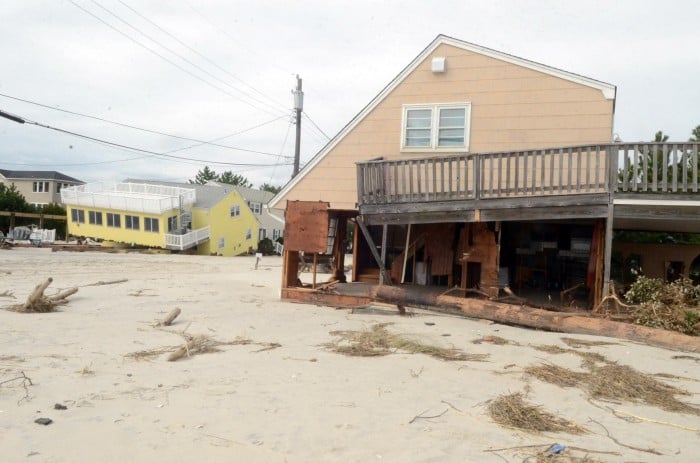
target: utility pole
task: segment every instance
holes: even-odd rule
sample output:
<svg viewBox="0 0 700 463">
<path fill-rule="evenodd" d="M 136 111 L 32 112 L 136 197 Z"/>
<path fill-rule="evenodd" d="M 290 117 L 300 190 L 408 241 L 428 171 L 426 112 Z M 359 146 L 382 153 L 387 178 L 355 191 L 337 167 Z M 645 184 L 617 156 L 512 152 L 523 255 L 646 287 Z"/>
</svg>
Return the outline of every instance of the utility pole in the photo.
<svg viewBox="0 0 700 463">
<path fill-rule="evenodd" d="M 296 116 L 295 125 L 296 123 L 296 131 L 295 152 L 292 179 L 299 173 L 300 156 L 301 122 L 301 114 L 303 110 L 303 103 L 302 80 L 298 75 L 296 76 L 297 82 L 297 88 L 291 92 L 294 94 L 294 108 Z"/>
</svg>

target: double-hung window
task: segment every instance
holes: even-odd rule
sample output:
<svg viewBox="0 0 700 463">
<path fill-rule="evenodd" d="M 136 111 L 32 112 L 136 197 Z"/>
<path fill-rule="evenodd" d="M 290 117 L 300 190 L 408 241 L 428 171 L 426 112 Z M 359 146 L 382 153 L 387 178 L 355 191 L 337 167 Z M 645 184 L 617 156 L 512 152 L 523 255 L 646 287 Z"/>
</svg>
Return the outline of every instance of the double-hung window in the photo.
<svg viewBox="0 0 700 463">
<path fill-rule="evenodd" d="M 401 145 L 402 151 L 469 151 L 469 137 L 470 103 L 464 103 L 450 104 L 404 105 L 403 113 L 402 141 Z"/>
<path fill-rule="evenodd" d="M 144 230 L 148 232 L 159 232 L 159 222 L 158 218 L 151 218 L 148 217 L 144 218 Z"/>
<path fill-rule="evenodd" d="M 120 228 L 121 226 L 121 218 L 120 214 L 108 213 L 106 213 L 107 223 L 107 227 Z"/>
<path fill-rule="evenodd" d="M 85 211 L 81 209 L 75 209 L 71 208 L 71 218 L 72 222 L 77 223 L 85 223 Z"/>
<path fill-rule="evenodd" d="M 89 224 L 96 225 L 101 225 L 103 224 L 102 217 L 102 212 L 96 211 L 88 211 L 89 223 Z"/>
<path fill-rule="evenodd" d="M 136 230 L 140 230 L 140 227 L 139 216 L 125 215 L 125 228 L 128 229 Z"/>
</svg>

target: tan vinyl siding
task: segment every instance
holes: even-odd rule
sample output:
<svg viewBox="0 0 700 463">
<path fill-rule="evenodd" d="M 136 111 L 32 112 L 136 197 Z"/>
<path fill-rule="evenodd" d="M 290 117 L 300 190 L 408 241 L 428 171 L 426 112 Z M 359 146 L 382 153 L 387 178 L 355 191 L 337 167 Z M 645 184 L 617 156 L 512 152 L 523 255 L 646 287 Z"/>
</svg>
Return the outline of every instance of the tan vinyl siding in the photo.
<svg viewBox="0 0 700 463">
<path fill-rule="evenodd" d="M 613 110 L 614 100 L 605 98 L 601 90 L 446 44 L 442 44 L 411 73 L 370 112 L 277 204 L 283 208 L 287 200 L 321 200 L 330 202 L 332 208 L 353 209 L 357 200 L 356 191 L 356 161 L 379 157 L 390 159 L 401 159 L 450 154 L 444 151 L 401 152 L 403 104 L 471 103 L 469 152 L 482 153 L 610 142 L 612 134 Z M 433 74 L 430 69 L 432 56 L 446 56 L 447 70 L 444 74 Z M 464 152 L 463 148 L 453 152 Z"/>
</svg>

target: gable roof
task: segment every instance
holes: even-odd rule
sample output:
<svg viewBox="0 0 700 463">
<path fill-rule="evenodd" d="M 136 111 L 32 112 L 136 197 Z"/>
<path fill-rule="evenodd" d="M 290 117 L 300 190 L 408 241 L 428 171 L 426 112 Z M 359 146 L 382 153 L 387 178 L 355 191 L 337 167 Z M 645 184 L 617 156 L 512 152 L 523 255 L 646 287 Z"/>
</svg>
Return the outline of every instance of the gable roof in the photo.
<svg viewBox="0 0 700 463">
<path fill-rule="evenodd" d="M 302 170 L 286 184 L 278 194 L 269 201 L 269 208 L 276 208 L 280 200 L 284 197 L 351 131 L 397 87 L 427 58 L 440 46 L 444 44 L 500 60 L 589 87 L 600 90 L 606 99 L 615 99 L 616 89 L 614 85 L 532 61 L 502 52 L 440 34 L 420 53 L 386 86 L 304 166 Z"/>
<path fill-rule="evenodd" d="M 20 171 L 0 169 L 0 174 L 7 179 L 15 179 L 30 180 L 34 179 L 41 180 L 50 180 L 71 182 L 81 184 L 85 183 L 80 180 L 74 178 L 57 171 Z"/>
</svg>

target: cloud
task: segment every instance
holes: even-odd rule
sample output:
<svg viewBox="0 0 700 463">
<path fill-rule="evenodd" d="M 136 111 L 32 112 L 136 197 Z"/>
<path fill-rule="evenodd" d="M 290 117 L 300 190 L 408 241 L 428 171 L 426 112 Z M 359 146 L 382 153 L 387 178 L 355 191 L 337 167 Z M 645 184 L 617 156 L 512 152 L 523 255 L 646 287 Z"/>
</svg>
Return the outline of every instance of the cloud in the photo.
<svg viewBox="0 0 700 463">
<path fill-rule="evenodd" d="M 624 141 L 649 139 L 660 129 L 683 141 L 697 123 L 700 94 L 694 78 L 700 74 L 700 64 L 691 52 L 700 40 L 695 3 L 689 1 L 667 2 L 661 10 L 657 3 L 636 1 L 600 2 L 445 1 L 432 5 L 416 1 L 307 1 L 296 4 L 274 1 L 191 1 L 75 0 L 61 2 L 37 0 L 4 4 L 0 51 L 6 71 L 0 81 L 0 93 L 180 136 L 211 140 L 281 117 L 275 122 L 226 139 L 223 143 L 269 153 L 294 154 L 294 131 L 290 121 L 295 73 L 303 78 L 306 114 L 332 137 L 440 32 L 448 35 L 618 85 L 615 130 Z M 187 181 L 204 163 L 147 157 L 36 127 L 23 126 L 1 119 L 0 168 L 56 169 L 87 181 L 109 181 L 132 177 Z M 35 121 L 122 144 L 163 152 L 188 146 L 191 142 L 119 127 L 0 97 L 0 108 Z M 275 157 L 202 145 L 177 154 L 201 160 L 275 164 Z M 285 184 L 292 170 L 288 165 L 264 168 L 229 168 L 247 176 L 255 183 Z M 307 120 L 302 123 L 302 160 L 309 160 L 327 141 Z M 215 171 L 230 169 L 216 164 Z"/>
</svg>

